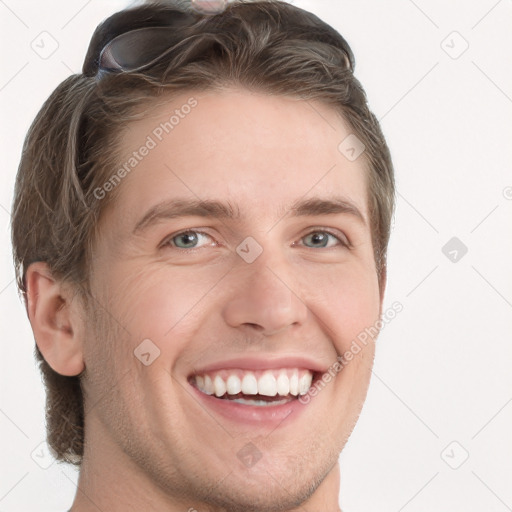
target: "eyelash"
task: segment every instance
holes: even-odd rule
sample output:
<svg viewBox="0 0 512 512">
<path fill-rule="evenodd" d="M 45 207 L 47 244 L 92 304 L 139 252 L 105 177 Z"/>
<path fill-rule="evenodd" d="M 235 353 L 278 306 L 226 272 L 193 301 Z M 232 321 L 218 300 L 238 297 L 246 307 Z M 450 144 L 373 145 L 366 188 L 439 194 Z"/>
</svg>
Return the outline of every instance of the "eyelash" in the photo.
<svg viewBox="0 0 512 512">
<path fill-rule="evenodd" d="M 200 230 L 194 229 L 189 229 L 181 231 L 170 236 L 162 243 L 162 247 L 170 247 L 185 253 L 192 252 L 202 249 L 202 247 L 184 248 L 176 247 L 172 242 L 175 237 L 189 233 L 194 233 L 206 236 L 213 240 L 213 238 L 210 234 Z M 339 245 L 345 248 L 351 249 L 352 245 L 349 240 L 345 241 L 338 235 L 328 229 L 322 228 L 315 228 L 305 234 L 301 238 L 301 240 L 310 235 L 316 233 L 325 233 L 335 238 L 339 243 Z M 319 249 L 332 249 L 335 247 L 319 247 Z M 316 249 L 313 247 L 303 246 L 310 249 Z"/>
</svg>

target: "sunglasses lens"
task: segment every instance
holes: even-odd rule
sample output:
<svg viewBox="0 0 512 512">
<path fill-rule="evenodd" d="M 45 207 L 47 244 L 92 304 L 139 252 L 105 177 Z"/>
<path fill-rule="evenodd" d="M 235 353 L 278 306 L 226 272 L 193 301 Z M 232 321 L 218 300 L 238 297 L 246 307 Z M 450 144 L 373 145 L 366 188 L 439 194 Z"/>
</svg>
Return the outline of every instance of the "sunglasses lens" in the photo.
<svg viewBox="0 0 512 512">
<path fill-rule="evenodd" d="M 126 71 L 133 70 L 150 62 L 159 57 L 165 49 L 172 45 L 173 41 L 173 30 L 168 27 L 150 27 L 142 29 L 134 30 L 120 35 L 108 43 L 101 52 L 99 60 L 99 68 L 104 70 L 113 71 Z"/>
</svg>

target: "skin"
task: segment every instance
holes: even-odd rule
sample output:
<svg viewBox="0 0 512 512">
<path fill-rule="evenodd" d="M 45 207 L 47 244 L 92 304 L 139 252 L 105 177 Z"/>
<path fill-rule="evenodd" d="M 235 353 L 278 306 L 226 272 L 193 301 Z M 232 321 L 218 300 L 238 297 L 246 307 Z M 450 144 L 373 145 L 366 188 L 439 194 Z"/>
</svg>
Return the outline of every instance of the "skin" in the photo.
<svg viewBox="0 0 512 512">
<path fill-rule="evenodd" d="M 77 375 L 85 368 L 83 383 L 85 395 L 85 452 L 72 511 L 181 511 L 189 509 L 215 511 L 339 510 L 339 455 L 356 422 L 366 396 L 374 355 L 374 341 L 370 341 L 329 384 L 294 416 L 275 426 L 242 424 L 209 411 L 190 392 L 189 375 L 206 364 L 240 355 L 307 356 L 321 362 L 327 369 L 361 332 L 380 318 L 384 289 L 376 273 L 367 207 L 367 177 L 363 156 L 350 163 L 336 148 L 351 131 L 335 111 L 323 104 L 233 88 L 220 91 L 184 93 L 154 107 L 144 119 L 130 123 L 122 137 L 122 153 L 127 156 L 140 147 L 155 128 L 193 95 L 199 104 L 121 181 L 117 199 L 101 219 L 91 279 L 92 300 L 83 305 L 70 286 L 53 279 L 45 263 L 32 263 L 27 272 L 29 315 L 38 346 L 51 366 L 64 375 Z M 161 220 L 146 231 L 133 236 L 133 227 L 149 208 L 164 199 L 213 199 L 230 203 L 241 215 L 237 219 L 191 216 Z M 359 209 L 365 221 L 346 213 L 294 217 L 289 210 L 295 201 L 314 197 L 324 199 L 342 195 Z M 133 354 L 143 339 L 150 339 L 160 349 L 160 356 L 146 367 Z M 249 235 L 264 249 L 255 261 L 247 264 L 234 250 Z M 195 228 L 208 235 L 198 237 L 198 247 L 188 251 L 173 245 L 173 235 Z M 236 453 L 251 441 L 263 456 L 253 467 L 243 466 Z M 306 235 L 326 229 L 333 233 L 326 248 L 318 247 Z M 339 242 L 349 240 L 350 249 Z"/>
</svg>

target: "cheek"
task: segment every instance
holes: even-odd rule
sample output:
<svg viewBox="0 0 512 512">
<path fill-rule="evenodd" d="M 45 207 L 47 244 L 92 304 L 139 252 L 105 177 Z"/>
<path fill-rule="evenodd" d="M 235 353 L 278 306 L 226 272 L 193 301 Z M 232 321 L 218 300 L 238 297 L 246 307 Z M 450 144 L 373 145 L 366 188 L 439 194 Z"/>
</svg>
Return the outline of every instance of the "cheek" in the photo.
<svg viewBox="0 0 512 512">
<path fill-rule="evenodd" d="M 377 276 L 371 269 L 359 267 L 355 265 L 348 265 L 322 269 L 314 273 L 309 274 L 307 281 L 303 281 L 301 285 L 305 296 L 305 301 L 309 306 L 316 317 L 320 320 L 319 325 L 326 330 L 326 334 L 334 343 L 339 354 L 348 349 L 352 341 L 369 327 L 374 325 L 379 318 L 380 308 L 380 300 Z"/>
<path fill-rule="evenodd" d="M 169 361 L 176 359 L 175 355 L 177 348 L 172 344 L 162 342 L 157 333 L 160 326 L 151 326 L 151 318 L 146 317 L 144 309 L 145 303 L 134 304 L 132 308 L 123 309 L 123 304 L 110 296 L 109 303 L 117 306 L 108 311 L 103 307 L 97 307 L 90 314 L 91 322 L 88 330 L 85 354 L 87 373 L 87 378 L 85 382 L 86 392 L 92 404 L 101 402 L 97 409 L 107 423 L 117 422 L 120 417 L 131 417 L 133 424 L 140 423 L 140 409 L 144 407 L 156 410 L 160 405 L 156 403 L 155 390 L 160 388 L 167 392 L 173 383 L 170 377 Z M 130 287 L 137 297 L 145 298 L 140 289 Z M 130 320 L 122 323 L 117 319 L 126 317 L 130 313 L 134 313 Z M 133 302 L 130 297 L 124 296 L 128 305 Z M 157 395 L 162 396 L 163 391 Z"/>
<path fill-rule="evenodd" d="M 114 304 L 118 321 L 125 327 L 134 341 L 149 338 L 162 349 L 169 344 L 168 339 L 173 339 L 172 347 L 177 348 L 187 342 L 181 334 L 198 328 L 206 306 L 216 294 L 226 270 L 213 266 L 196 269 L 181 267 L 172 268 L 166 264 L 156 264 L 133 271 L 128 269 L 121 270 L 126 277 L 121 280 L 116 278 L 115 274 L 111 276 L 110 287 L 113 297 L 110 301 Z"/>
</svg>

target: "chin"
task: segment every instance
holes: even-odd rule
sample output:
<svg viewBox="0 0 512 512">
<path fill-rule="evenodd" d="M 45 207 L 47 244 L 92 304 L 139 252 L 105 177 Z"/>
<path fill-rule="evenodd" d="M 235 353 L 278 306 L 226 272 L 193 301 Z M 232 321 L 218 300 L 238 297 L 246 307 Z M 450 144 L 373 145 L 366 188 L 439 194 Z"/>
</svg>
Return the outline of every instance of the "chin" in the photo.
<svg viewBox="0 0 512 512">
<path fill-rule="evenodd" d="M 209 505 L 216 510 L 220 510 L 228 512 L 279 512 L 297 508 L 307 503 L 338 461 L 338 453 L 333 451 L 327 454 L 323 458 L 319 455 L 325 452 L 325 448 L 309 444 L 308 448 L 302 453 L 295 456 L 288 455 L 283 458 L 264 456 L 251 468 L 241 469 L 238 464 L 233 466 L 232 471 L 223 475 L 219 475 L 219 479 L 205 478 L 199 478 L 194 481 L 194 488 L 191 494 L 202 503 Z M 199 490 L 197 484 L 202 480 L 205 485 L 201 485 Z M 208 485 L 204 480 L 211 480 Z M 198 510 L 202 507 L 198 503 Z"/>
</svg>

